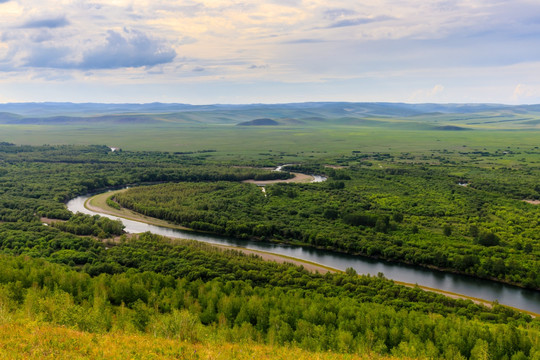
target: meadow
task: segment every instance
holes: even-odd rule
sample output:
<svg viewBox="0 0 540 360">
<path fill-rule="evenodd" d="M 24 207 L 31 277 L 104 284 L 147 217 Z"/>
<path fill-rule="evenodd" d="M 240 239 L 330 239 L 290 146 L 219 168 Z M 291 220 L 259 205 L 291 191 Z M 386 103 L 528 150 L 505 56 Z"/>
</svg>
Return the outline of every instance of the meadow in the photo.
<svg viewBox="0 0 540 360">
<path fill-rule="evenodd" d="M 418 155 L 429 155 L 434 151 L 445 150 L 459 152 L 508 150 L 509 146 L 513 151 L 538 147 L 539 132 L 535 130 L 484 130 L 464 131 L 424 130 L 353 126 L 333 126 L 325 124 L 317 126 L 291 127 L 239 127 L 232 125 L 200 125 L 196 126 L 178 125 L 103 125 L 88 127 L 69 125 L 60 126 L 42 125 L 0 125 L 1 140 L 26 145 L 61 144 L 91 145 L 98 144 L 112 146 L 131 151 L 194 152 L 204 150 L 216 150 L 211 159 L 235 163 L 250 162 L 262 160 L 293 162 L 314 159 L 326 159 L 330 161 L 340 156 L 349 156 L 353 150 L 368 153 L 380 152 L 397 154 L 403 152 Z M 518 158 L 510 154 L 502 164 L 516 164 L 518 159 L 525 158 L 528 163 L 538 161 L 533 157 L 523 154 Z"/>
</svg>

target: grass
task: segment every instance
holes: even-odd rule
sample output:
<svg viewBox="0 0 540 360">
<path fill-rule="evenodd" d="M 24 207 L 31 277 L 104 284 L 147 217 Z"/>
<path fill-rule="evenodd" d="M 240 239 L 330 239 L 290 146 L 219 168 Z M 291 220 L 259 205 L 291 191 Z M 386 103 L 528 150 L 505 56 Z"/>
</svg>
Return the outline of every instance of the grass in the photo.
<svg viewBox="0 0 540 360">
<path fill-rule="evenodd" d="M 314 125 L 298 127 L 239 127 L 228 125 L 192 125 L 171 124 L 158 126 L 142 125 L 122 126 L 118 125 L 96 126 L 65 125 L 61 126 L 33 125 L 0 125 L 0 141 L 31 145 L 54 144 L 103 144 L 129 150 L 182 152 L 210 149 L 218 151 L 211 156 L 216 160 L 240 163 L 261 159 L 269 159 L 287 162 L 304 161 L 314 158 L 329 158 L 342 155 L 350 155 L 352 151 L 397 153 L 430 154 L 432 150 L 465 151 L 492 151 L 505 149 L 533 148 L 538 145 L 538 132 L 533 130 L 511 130 L 437 131 L 430 130 L 398 129 L 383 127 L 369 127 L 342 125 Z"/>
<path fill-rule="evenodd" d="M 0 359 L 19 359 L 38 360 L 53 359 L 57 360 L 90 359 L 96 360 L 105 359 L 211 359 L 219 360 L 252 359 L 340 360 L 367 359 L 393 359 L 389 357 L 382 357 L 374 355 L 354 355 L 338 354 L 330 352 L 310 352 L 297 348 L 255 344 L 249 343 L 236 344 L 224 342 L 211 341 L 198 343 L 191 343 L 174 339 L 159 338 L 151 335 L 116 332 L 101 334 L 83 332 L 63 327 L 37 323 L 30 321 L 13 321 L 0 324 Z"/>
</svg>

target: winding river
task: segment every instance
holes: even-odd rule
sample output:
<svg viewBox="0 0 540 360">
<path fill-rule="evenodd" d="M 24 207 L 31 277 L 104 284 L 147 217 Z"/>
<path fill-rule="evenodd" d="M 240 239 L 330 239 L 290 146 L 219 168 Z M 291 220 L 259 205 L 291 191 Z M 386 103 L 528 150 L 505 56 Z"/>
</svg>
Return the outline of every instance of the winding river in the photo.
<svg viewBox="0 0 540 360">
<path fill-rule="evenodd" d="M 257 250 L 283 255 L 324 265 L 335 269 L 344 270 L 350 267 L 354 268 L 359 274 L 367 274 L 376 275 L 382 272 L 385 277 L 393 280 L 420 285 L 490 301 L 497 301 L 502 304 L 535 313 L 540 315 L 540 292 L 516 287 L 487 280 L 479 279 L 463 275 L 451 274 L 425 268 L 389 262 L 317 249 L 292 245 L 258 242 L 189 231 L 178 230 L 125 219 L 92 211 L 85 207 L 85 202 L 91 196 L 81 196 L 71 200 L 67 204 L 68 209 L 74 213 L 79 212 L 93 215 L 97 214 L 113 219 L 121 220 L 125 227 L 126 232 L 133 233 L 150 232 L 164 236 L 196 240 L 214 244 L 219 244 Z"/>
</svg>

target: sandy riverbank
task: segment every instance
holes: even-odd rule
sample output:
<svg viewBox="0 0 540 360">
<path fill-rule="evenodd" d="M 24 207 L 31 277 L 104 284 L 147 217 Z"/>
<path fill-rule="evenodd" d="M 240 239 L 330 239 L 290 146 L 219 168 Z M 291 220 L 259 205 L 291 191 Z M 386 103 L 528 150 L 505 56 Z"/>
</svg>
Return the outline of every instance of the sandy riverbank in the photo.
<svg viewBox="0 0 540 360">
<path fill-rule="evenodd" d="M 130 220 L 137 221 L 153 225 L 183 230 L 190 230 L 189 228 L 174 224 L 160 219 L 149 217 L 125 208 L 117 209 L 110 207 L 106 202 L 109 197 L 122 192 L 127 191 L 127 189 L 122 189 L 108 192 L 96 195 L 88 199 L 84 204 L 85 208 L 94 212 L 107 214 Z"/>
</svg>

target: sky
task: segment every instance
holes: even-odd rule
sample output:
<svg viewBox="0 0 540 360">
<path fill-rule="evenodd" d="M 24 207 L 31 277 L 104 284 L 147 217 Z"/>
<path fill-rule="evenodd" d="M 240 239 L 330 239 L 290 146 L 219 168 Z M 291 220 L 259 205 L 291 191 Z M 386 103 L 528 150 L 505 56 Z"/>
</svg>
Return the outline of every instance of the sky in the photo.
<svg viewBox="0 0 540 360">
<path fill-rule="evenodd" d="M 315 101 L 473 103 L 540 104 L 540 0 L 293 0 L 178 0 L 95 0 L 0 0 L 0 102 L 34 102 L 51 101 L 125 103 L 165 102 L 200 104 L 223 103 L 281 103 Z"/>
</svg>

